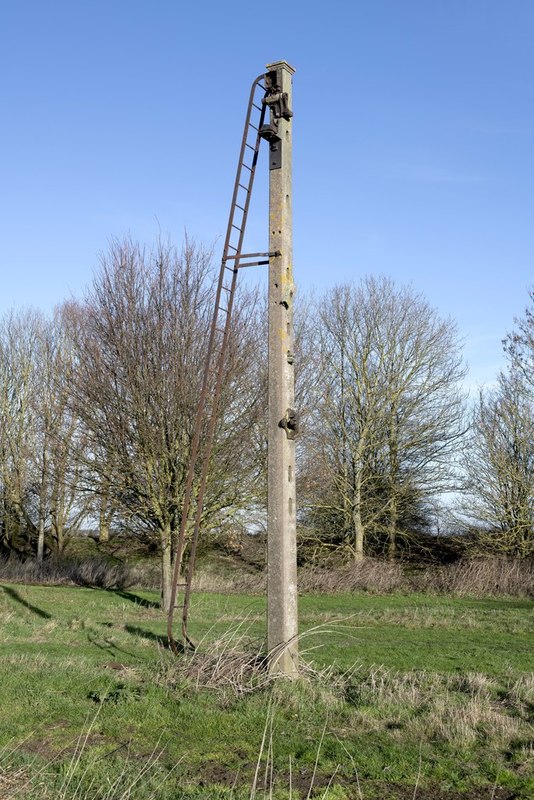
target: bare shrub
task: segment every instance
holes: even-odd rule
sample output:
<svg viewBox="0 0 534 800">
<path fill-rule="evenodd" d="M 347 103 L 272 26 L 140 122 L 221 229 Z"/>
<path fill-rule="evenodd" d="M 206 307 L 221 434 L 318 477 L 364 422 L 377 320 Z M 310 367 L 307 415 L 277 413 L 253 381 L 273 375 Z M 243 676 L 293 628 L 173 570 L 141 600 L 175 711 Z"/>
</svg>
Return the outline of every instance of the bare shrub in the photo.
<svg viewBox="0 0 534 800">
<path fill-rule="evenodd" d="M 367 592 L 380 594 L 415 591 L 462 596 L 489 596 L 534 597 L 534 561 L 496 558 L 463 559 L 450 565 L 409 572 L 399 563 L 369 559 L 340 566 L 326 567 L 306 566 L 299 569 L 299 592 L 306 593 Z M 104 589 L 126 589 L 135 586 L 156 590 L 160 588 L 160 571 L 157 563 L 149 561 L 132 566 L 97 556 L 78 558 L 59 557 L 47 559 L 40 565 L 33 559 L 23 559 L 13 555 L 0 559 L 0 580 L 23 583 L 91 586 Z M 258 569 L 251 571 L 234 565 L 232 569 L 220 569 L 218 565 L 209 564 L 198 569 L 193 582 L 194 591 L 253 595 L 265 593 L 266 571 Z"/>
<path fill-rule="evenodd" d="M 196 690 L 207 689 L 219 692 L 224 696 L 236 697 L 268 689 L 284 693 L 280 685 L 286 683 L 292 687 L 298 686 L 302 692 L 312 692 L 316 698 L 326 702 L 327 706 L 338 705 L 343 699 L 343 687 L 351 670 L 340 674 L 336 669 L 335 664 L 320 671 L 301 658 L 299 662 L 299 681 L 275 671 L 270 671 L 269 666 L 279 658 L 281 653 L 280 646 L 268 652 L 264 641 L 252 636 L 249 631 L 258 619 L 251 614 L 216 640 L 210 640 L 208 631 L 206 638 L 199 642 L 196 650 L 183 653 L 181 657 L 170 662 L 163 658 L 156 678 L 162 685 L 174 688 L 179 685 L 192 687 Z M 320 625 L 311 630 L 305 631 L 298 636 L 299 646 L 302 652 L 302 640 L 324 627 Z M 286 700 L 295 696 L 292 689 Z M 277 693 L 278 700 L 283 695 Z"/>
<path fill-rule="evenodd" d="M 534 562 L 526 560 L 495 558 L 464 559 L 453 564 L 409 571 L 400 563 L 368 558 L 360 562 L 334 566 L 305 566 L 299 569 L 298 580 L 300 593 L 329 593 L 362 591 L 380 594 L 408 591 L 471 596 L 508 596 L 525 597 L 534 596 Z M 223 571 L 214 566 L 199 569 L 194 581 L 195 591 L 260 594 L 265 591 L 266 579 L 265 571 L 257 570 L 250 572 L 238 567 L 231 571 Z"/>
<path fill-rule="evenodd" d="M 67 567 L 71 580 L 78 585 L 89 586 L 106 589 L 125 589 L 133 586 L 137 581 L 137 577 L 134 570 L 130 567 L 124 564 L 110 564 L 98 559 L 92 558 L 77 562 Z"/>
<path fill-rule="evenodd" d="M 316 592 L 321 593 L 363 591 L 385 593 L 401 590 L 409 587 L 399 564 L 370 559 L 366 559 L 360 562 L 356 562 L 332 569 L 324 569 L 313 567 L 302 569 L 299 574 L 299 589 L 303 592 Z"/>
<path fill-rule="evenodd" d="M 413 588 L 422 591 L 432 591 L 457 595 L 494 596 L 534 596 L 534 561 L 505 558 L 480 558 L 478 559 L 463 559 L 446 567 L 430 569 L 414 578 Z"/>
<path fill-rule="evenodd" d="M 31 559 L 23 560 L 14 557 L 0 559 L 0 580 L 15 582 L 35 584 L 52 584 L 56 585 L 71 584 L 106 589 L 126 589 L 138 583 L 138 577 L 134 569 L 124 564 L 114 564 L 96 557 L 81 559 L 49 559 L 40 564 L 35 560 Z"/>
<path fill-rule="evenodd" d="M 186 651 L 181 657 L 170 662 L 163 658 L 156 679 L 161 685 L 174 687 L 185 683 L 197 689 L 211 689 L 238 695 L 246 694 L 263 687 L 269 682 L 268 673 L 266 669 L 266 654 L 263 643 L 253 639 L 248 632 L 249 620 L 245 619 L 240 625 L 229 630 L 221 637 L 213 641 L 203 640 L 195 651 Z"/>
<path fill-rule="evenodd" d="M 360 562 L 353 562 L 344 565 L 304 566 L 299 569 L 298 577 L 299 591 L 305 593 L 367 592 L 381 594 L 408 591 L 479 596 L 534 596 L 534 561 L 496 558 L 465 559 L 446 566 L 430 566 L 420 570 L 408 570 L 400 563 L 368 558 Z M 259 568 L 249 568 L 233 563 L 222 567 L 218 564 L 199 566 L 193 582 L 194 591 L 205 592 L 259 594 L 266 592 L 266 571 Z M 146 588 L 159 588 L 159 574 L 152 564 L 135 567 L 136 583 Z"/>
</svg>

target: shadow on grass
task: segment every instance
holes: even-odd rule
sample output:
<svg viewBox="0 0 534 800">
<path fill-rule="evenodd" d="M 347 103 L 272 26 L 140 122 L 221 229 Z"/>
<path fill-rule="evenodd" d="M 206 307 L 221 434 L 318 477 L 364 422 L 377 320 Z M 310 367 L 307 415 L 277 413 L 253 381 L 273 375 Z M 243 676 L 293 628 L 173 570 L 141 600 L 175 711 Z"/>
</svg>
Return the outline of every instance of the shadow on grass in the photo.
<svg viewBox="0 0 534 800">
<path fill-rule="evenodd" d="M 118 645 L 112 640 L 106 637 L 100 637 L 90 632 L 87 635 L 87 641 L 99 649 L 108 653 L 112 656 L 114 656 L 118 653 L 123 653 L 130 656 L 135 657 L 136 654 Z"/>
<path fill-rule="evenodd" d="M 160 603 L 156 601 L 149 600 L 138 595 L 137 594 L 121 590 L 109 590 L 114 594 L 137 605 L 145 608 L 156 609 L 160 609 Z"/>
<path fill-rule="evenodd" d="M 11 587 L 3 585 L 1 587 L 8 596 L 25 607 L 33 613 L 43 619 L 52 619 L 52 615 L 45 611 L 29 603 L 20 595 L 18 591 Z"/>
<path fill-rule="evenodd" d="M 131 634 L 148 640 L 158 644 L 166 649 L 170 649 L 169 641 L 167 636 L 157 634 L 151 631 L 140 628 L 139 627 L 127 624 L 124 629 Z"/>
</svg>

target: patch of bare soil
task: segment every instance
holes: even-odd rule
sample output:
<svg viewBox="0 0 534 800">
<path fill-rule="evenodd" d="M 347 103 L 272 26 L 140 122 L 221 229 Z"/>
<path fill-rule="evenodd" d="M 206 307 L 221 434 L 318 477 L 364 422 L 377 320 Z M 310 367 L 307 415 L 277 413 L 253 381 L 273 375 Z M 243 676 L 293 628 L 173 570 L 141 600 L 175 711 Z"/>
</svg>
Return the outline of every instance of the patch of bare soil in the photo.
<svg viewBox="0 0 534 800">
<path fill-rule="evenodd" d="M 395 784 L 377 783 L 372 785 L 375 794 L 371 796 L 385 800 L 421 800 L 514 800 L 518 796 L 509 789 L 499 788 L 492 786 L 474 789 L 466 792 L 446 791 L 436 787 L 412 787 Z M 355 797 L 359 797 L 356 786 Z"/>
<path fill-rule="evenodd" d="M 260 791 L 270 788 L 269 784 L 272 779 L 272 789 L 291 787 L 293 792 L 298 791 L 301 797 L 321 797 L 328 785 L 341 785 L 349 795 L 356 800 L 362 796 L 380 800 L 435 800 L 514 800 L 518 796 L 509 789 L 490 786 L 475 789 L 465 792 L 448 791 L 435 787 L 409 786 L 384 782 L 365 782 L 365 786 L 359 787 L 357 780 L 317 773 L 314 776 L 311 769 L 296 771 L 291 774 L 278 772 L 271 776 L 263 764 L 260 769 L 256 788 Z M 213 763 L 204 765 L 202 776 L 197 785 L 201 787 L 209 787 L 216 785 L 227 787 L 250 785 L 256 765 L 248 764 L 239 770 L 219 764 Z"/>
<path fill-rule="evenodd" d="M 102 734 L 97 732 L 92 733 L 70 742 L 65 746 L 59 746 L 57 732 L 68 729 L 70 726 L 68 721 L 64 720 L 59 720 L 45 727 L 41 735 L 30 738 L 23 743 L 20 748 L 25 753 L 37 756 L 48 761 L 54 761 L 61 758 L 70 757 L 74 756 L 79 750 L 82 745 L 84 749 L 104 743 L 107 738 Z"/>
<path fill-rule="evenodd" d="M 42 735 L 36 736 L 28 739 L 22 744 L 20 748 L 23 752 L 41 757 L 48 760 L 52 759 L 62 752 L 58 747 L 55 738 L 55 732 L 68 729 L 69 725 L 68 721 L 64 720 L 59 720 L 45 727 Z"/>
</svg>

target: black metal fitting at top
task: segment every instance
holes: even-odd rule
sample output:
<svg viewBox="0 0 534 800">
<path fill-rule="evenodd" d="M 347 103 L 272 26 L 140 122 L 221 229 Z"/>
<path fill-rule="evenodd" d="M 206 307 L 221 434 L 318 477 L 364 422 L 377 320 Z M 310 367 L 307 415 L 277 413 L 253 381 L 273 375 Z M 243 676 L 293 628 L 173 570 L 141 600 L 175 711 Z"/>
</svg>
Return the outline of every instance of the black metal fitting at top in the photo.
<svg viewBox="0 0 534 800">
<path fill-rule="evenodd" d="M 265 76 L 266 93 L 261 102 L 270 110 L 270 118 L 269 122 L 262 125 L 259 132 L 261 137 L 269 142 L 270 150 L 270 169 L 281 169 L 282 157 L 281 138 L 279 134 L 279 120 L 283 118 L 288 122 L 294 114 L 289 108 L 287 92 L 282 92 L 280 84 L 280 78 L 277 70 L 269 71 Z"/>
<path fill-rule="evenodd" d="M 282 92 L 280 77 L 277 70 L 269 71 L 265 76 L 266 93 L 262 102 L 270 108 L 271 112 L 271 118 L 276 120 L 283 118 L 288 121 L 293 116 L 293 112 L 289 108 L 287 93 Z"/>
<path fill-rule="evenodd" d="M 300 431 L 300 422 L 298 413 L 293 409 L 288 408 L 285 415 L 278 424 L 278 427 L 283 428 L 286 433 L 287 439 L 294 440 Z M 292 361 L 288 363 L 293 363 Z"/>
<path fill-rule="evenodd" d="M 265 95 L 262 102 L 270 108 L 272 119 L 277 120 L 283 118 L 288 121 L 293 116 L 293 112 L 289 109 L 287 93 L 279 90 L 276 86 L 272 92 Z"/>
</svg>

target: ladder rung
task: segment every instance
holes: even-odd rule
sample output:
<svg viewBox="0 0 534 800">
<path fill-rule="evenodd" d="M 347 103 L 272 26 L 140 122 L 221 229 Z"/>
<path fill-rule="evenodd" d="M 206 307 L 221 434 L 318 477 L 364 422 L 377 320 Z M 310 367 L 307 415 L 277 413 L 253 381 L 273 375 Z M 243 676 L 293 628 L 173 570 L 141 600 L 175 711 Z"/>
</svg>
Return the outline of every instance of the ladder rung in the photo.
<svg viewBox="0 0 534 800">
<path fill-rule="evenodd" d="M 248 148 L 254 151 L 255 151 L 256 148 L 248 143 L 245 143 Z"/>
<path fill-rule="evenodd" d="M 261 111 L 263 110 L 262 107 L 259 106 L 255 103 L 251 104 L 257 109 Z"/>
<path fill-rule="evenodd" d="M 253 129 L 257 131 L 260 130 L 256 126 L 249 122 L 249 126 L 253 128 Z"/>
<path fill-rule="evenodd" d="M 248 172 L 252 172 L 252 168 L 243 162 L 242 161 L 241 166 L 244 167 L 250 171 Z"/>
<path fill-rule="evenodd" d="M 240 232 L 242 232 L 242 229 L 236 225 L 232 223 L 232 227 L 239 231 Z"/>
<path fill-rule="evenodd" d="M 235 206 L 240 209 L 240 210 L 244 212 L 245 210 L 242 206 L 237 203 L 235 203 Z"/>
<path fill-rule="evenodd" d="M 238 252 L 237 248 L 233 246 L 230 244 L 227 246 L 236 252 Z"/>
<path fill-rule="evenodd" d="M 249 188 L 240 183 L 237 184 L 248 193 L 250 190 Z"/>
</svg>

